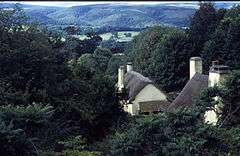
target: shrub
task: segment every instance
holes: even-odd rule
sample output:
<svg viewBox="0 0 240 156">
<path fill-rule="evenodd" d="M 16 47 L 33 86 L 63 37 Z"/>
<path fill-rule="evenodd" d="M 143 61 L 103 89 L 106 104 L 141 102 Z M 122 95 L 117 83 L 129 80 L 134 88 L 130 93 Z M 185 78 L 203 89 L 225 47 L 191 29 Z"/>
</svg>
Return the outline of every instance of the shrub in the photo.
<svg viewBox="0 0 240 156">
<path fill-rule="evenodd" d="M 77 136 L 73 137 L 70 137 L 68 140 L 64 141 L 60 141 L 59 144 L 61 144 L 65 147 L 62 148 L 67 149 L 79 150 L 83 150 L 85 149 L 87 145 L 86 143 L 86 139 L 82 138 L 82 136 Z"/>
<path fill-rule="evenodd" d="M 111 155 L 123 156 L 152 155 L 197 155 L 232 155 L 239 154 L 239 128 L 233 128 L 230 130 L 222 128 L 218 128 L 214 126 L 202 123 L 201 117 L 201 113 L 196 110 L 192 109 L 180 109 L 175 112 L 169 113 L 164 113 L 159 115 L 141 119 L 134 124 L 130 124 L 130 127 L 126 129 L 121 131 L 117 131 L 114 136 L 109 139 L 110 144 L 112 145 L 111 150 Z"/>
<path fill-rule="evenodd" d="M 52 115 L 53 115 L 53 111 L 52 107 L 48 105 L 46 106 L 39 104 L 33 103 L 35 104 L 25 107 L 27 106 L 14 106 L 10 105 L 4 106 L 0 106 L 0 120 L 2 123 L 2 127 L 1 127 L 3 132 L 6 136 L 5 137 L 9 139 L 9 144 L 7 140 L 8 139 L 6 139 L 0 142 L 6 146 L 4 148 L 14 149 L 14 151 L 9 151 L 8 149 L 9 154 L 19 153 L 19 156 L 21 153 L 21 149 L 24 156 L 28 154 L 29 152 L 31 156 L 32 151 L 33 150 L 27 147 L 29 146 L 33 146 L 30 148 L 34 148 L 36 151 L 39 147 L 39 145 L 42 140 L 38 140 L 44 136 L 42 132 L 45 131 L 46 125 L 49 124 L 49 121 Z M 15 152 L 16 150 L 20 150 L 19 152 Z M 21 147 L 21 145 L 26 147 L 26 148 Z M 5 125 L 9 125 L 10 126 L 5 126 Z"/>
<path fill-rule="evenodd" d="M 0 119 L 6 123 L 6 124 L 10 124 L 12 122 L 14 126 L 14 128 L 20 128 L 26 132 L 28 136 L 32 136 L 39 128 L 43 127 L 43 125 L 47 123 L 50 118 L 53 114 L 53 110 L 51 106 L 47 105 L 48 106 L 41 105 L 43 104 L 38 104 L 34 103 L 33 105 L 30 105 L 26 107 L 24 106 L 14 106 L 10 105 L 6 106 L 0 106 Z"/>
<path fill-rule="evenodd" d="M 8 125 L 6 125 L 4 121 L 1 121 L 0 124 L 0 151 L 1 155 L 12 156 L 32 156 L 36 155 L 36 149 L 30 139 L 28 139 L 25 133 L 22 129 L 14 128 L 13 122 L 9 122 L 11 123 Z"/>
</svg>

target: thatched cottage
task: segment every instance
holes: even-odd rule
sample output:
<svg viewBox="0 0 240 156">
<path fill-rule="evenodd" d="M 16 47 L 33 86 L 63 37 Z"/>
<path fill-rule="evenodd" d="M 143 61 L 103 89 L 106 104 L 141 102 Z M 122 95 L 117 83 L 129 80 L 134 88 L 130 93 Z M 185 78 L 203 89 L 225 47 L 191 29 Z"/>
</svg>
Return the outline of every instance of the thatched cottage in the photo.
<svg viewBox="0 0 240 156">
<path fill-rule="evenodd" d="M 133 115 L 144 114 L 155 113 L 166 110 L 170 103 L 167 99 L 167 95 L 160 89 L 155 85 L 153 81 L 137 72 L 133 71 L 132 64 L 128 62 L 127 67 L 127 71 L 128 72 L 124 73 L 124 66 L 120 66 L 118 73 L 118 89 L 120 92 L 125 88 L 127 92 L 127 99 L 125 102 L 124 106 L 124 110 L 128 112 Z"/>
<path fill-rule="evenodd" d="M 128 73 L 124 74 L 124 68 L 122 65 L 119 69 L 118 78 L 118 89 L 120 92 L 125 88 L 128 94 L 128 99 L 125 103 L 124 107 L 125 111 L 129 112 L 130 114 L 135 115 L 143 113 L 151 113 L 165 111 L 171 111 L 176 109 L 180 107 L 187 107 L 192 106 L 194 98 L 200 95 L 201 91 L 207 88 L 207 87 L 211 87 L 215 85 L 219 85 L 220 82 L 223 81 L 229 72 L 228 66 L 219 65 L 217 61 L 213 61 L 213 63 L 209 71 L 208 75 L 202 73 L 202 59 L 199 57 L 191 57 L 190 60 L 190 78 L 185 86 L 178 96 L 174 99 L 171 104 L 167 99 L 167 94 L 162 91 L 161 89 L 157 88 L 153 81 L 137 72 L 133 71 L 132 65 L 129 62 L 127 65 L 127 72 Z M 206 112 L 205 117 L 206 121 L 215 122 L 217 121 L 216 115 L 214 111 Z"/>
</svg>

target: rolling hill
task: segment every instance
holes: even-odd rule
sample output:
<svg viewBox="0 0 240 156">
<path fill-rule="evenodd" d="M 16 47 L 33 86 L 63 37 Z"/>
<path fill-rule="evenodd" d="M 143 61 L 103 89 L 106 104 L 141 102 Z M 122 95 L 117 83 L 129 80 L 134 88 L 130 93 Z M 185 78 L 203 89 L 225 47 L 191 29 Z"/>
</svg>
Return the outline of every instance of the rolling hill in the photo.
<svg viewBox="0 0 240 156">
<path fill-rule="evenodd" d="M 43 14 L 37 17 L 41 19 L 47 18 L 46 19 L 53 19 L 55 20 L 47 23 L 49 24 L 54 24 L 65 25 L 70 24 L 82 26 L 107 27 L 105 26 L 117 27 L 121 27 L 142 28 L 147 26 L 160 25 L 160 24 L 165 25 L 177 26 L 184 27 L 188 25 L 188 21 L 189 17 L 196 11 L 192 8 L 185 8 L 170 6 L 160 6 L 162 5 L 147 6 L 143 5 L 139 6 L 119 5 L 103 5 L 97 4 L 99 5 L 75 6 L 67 8 L 59 8 L 58 10 L 51 12 L 51 11 L 55 9 L 50 8 L 50 13 L 46 14 L 45 10 L 37 9 L 30 9 L 26 10 L 27 15 L 34 18 L 34 14 L 38 11 L 39 14 Z M 46 23 L 43 21 L 44 25 Z"/>
<path fill-rule="evenodd" d="M 73 25 L 81 26 L 104 27 L 144 28 L 148 26 L 158 25 L 162 25 L 182 27 L 187 27 L 189 23 L 189 18 L 193 15 L 197 8 L 196 3 L 191 5 L 184 5 L 184 3 L 180 5 L 175 3 L 162 4 L 150 5 L 140 5 L 118 4 L 110 3 L 108 4 L 102 4 L 86 5 L 67 7 L 55 7 L 43 6 L 29 5 L 21 4 L 21 6 L 25 11 L 32 21 L 36 21 L 43 25 L 50 26 Z M 216 4 L 216 8 L 228 8 L 232 6 L 232 3 L 223 3 L 225 2 Z M 5 3 L 1 3 L 0 8 L 9 8 L 13 7 L 13 4 Z"/>
</svg>

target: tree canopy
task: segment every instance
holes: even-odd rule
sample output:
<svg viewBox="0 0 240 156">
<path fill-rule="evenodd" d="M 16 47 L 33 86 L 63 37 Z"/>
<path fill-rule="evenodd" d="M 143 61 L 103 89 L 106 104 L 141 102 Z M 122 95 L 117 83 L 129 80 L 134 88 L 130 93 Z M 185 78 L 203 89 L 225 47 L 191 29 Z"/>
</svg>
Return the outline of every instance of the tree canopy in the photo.
<svg viewBox="0 0 240 156">
<path fill-rule="evenodd" d="M 135 70 L 141 73 L 145 76 L 152 78 L 158 85 L 166 91 L 172 91 L 180 89 L 184 86 L 188 79 L 189 67 L 188 63 L 190 58 L 193 54 L 193 49 L 190 41 L 187 35 L 184 31 L 178 29 L 172 28 L 156 27 L 147 30 L 141 33 L 132 41 L 132 45 L 129 51 L 127 51 L 127 54 L 133 62 L 134 70 Z"/>
<path fill-rule="evenodd" d="M 218 60 L 223 64 L 228 65 L 232 68 L 235 69 L 240 67 L 239 61 L 240 57 L 239 52 L 239 45 L 240 47 L 239 40 L 239 28 L 240 20 L 239 16 L 236 15 L 236 12 L 240 13 L 239 10 L 239 6 L 235 7 L 234 7 L 226 12 L 226 14 L 219 24 L 209 40 L 205 43 L 203 52 L 202 55 L 204 59 L 205 57 L 204 64 L 205 71 L 207 68 L 210 64 L 212 59 L 213 60 Z"/>
</svg>

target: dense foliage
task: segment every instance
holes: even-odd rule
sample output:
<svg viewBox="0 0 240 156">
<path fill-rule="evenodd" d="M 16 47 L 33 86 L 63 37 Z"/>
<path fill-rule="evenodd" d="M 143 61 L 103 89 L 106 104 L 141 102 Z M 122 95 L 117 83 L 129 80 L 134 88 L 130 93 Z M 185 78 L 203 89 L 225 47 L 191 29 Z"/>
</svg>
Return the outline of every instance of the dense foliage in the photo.
<svg viewBox="0 0 240 156">
<path fill-rule="evenodd" d="M 119 117 L 124 115 L 118 103 L 116 98 L 113 78 L 103 73 L 108 69 L 108 62 L 112 55 L 108 49 L 96 48 L 101 40 L 98 36 L 89 36 L 90 39 L 82 41 L 76 39 L 76 44 L 70 44 L 68 37 L 64 42 L 61 36 L 42 28 L 37 25 L 27 23 L 25 16 L 21 9 L 17 8 L 13 10 L 1 10 L 0 15 L 0 20 L 3 24 L 0 28 L 0 44 L 1 48 L 0 53 L 1 66 L 0 85 L 0 98 L 1 102 L 0 115 L 2 128 L 2 132 L 7 138 L 3 137 L 1 143 L 7 145 L 0 151 L 7 153 L 15 150 L 20 155 L 28 155 L 24 152 L 36 153 L 40 150 L 55 150 L 60 151 L 64 149 L 58 141 L 62 140 L 75 135 L 82 135 L 87 141 L 87 143 L 104 137 L 111 126 L 117 121 Z M 98 66 L 87 66 L 82 62 L 85 53 L 93 55 L 94 59 Z M 14 137 L 16 142 L 8 146 L 8 138 Z M 32 146 L 33 150 L 28 150 L 28 141 Z M 18 146 L 27 146 L 23 149 L 18 149 Z M 40 102 L 41 105 L 35 104 Z"/>
<path fill-rule="evenodd" d="M 26 137 L 26 135 L 23 130 L 19 129 L 13 129 L 13 124 L 11 123 L 8 125 L 5 124 L 4 121 L 1 121 L 0 126 L 0 133 L 1 139 L 0 137 L 1 145 L 0 150 L 1 154 L 11 156 L 18 156 L 16 155 L 23 156 L 32 156 L 36 155 L 36 152 L 33 145 L 30 140 Z"/>
<path fill-rule="evenodd" d="M 154 27 L 143 32 L 139 35 L 132 41 L 131 45 L 127 54 L 133 62 L 134 70 L 138 71 L 144 75 L 149 77 L 156 81 L 158 85 L 162 88 L 167 91 L 174 91 L 183 87 L 187 80 L 189 75 L 188 70 L 189 66 L 188 65 L 188 61 L 192 54 L 193 50 L 190 42 L 187 35 L 182 30 L 171 28 L 158 27 Z"/>
<path fill-rule="evenodd" d="M 199 6 L 200 6 L 199 10 L 197 10 L 192 18 L 190 23 L 189 30 L 190 37 L 193 43 L 193 45 L 195 52 L 197 55 L 202 51 L 203 45 L 209 38 L 210 34 L 215 30 L 218 20 L 217 16 L 217 12 L 214 7 L 212 3 L 200 3 Z"/>
<path fill-rule="evenodd" d="M 129 127 L 123 131 L 118 131 L 110 141 L 111 146 L 111 155 L 220 155 L 235 155 L 239 154 L 239 128 L 233 128 L 229 130 L 223 128 L 219 129 L 216 127 L 210 125 L 204 124 L 199 120 L 200 113 L 195 110 L 189 109 L 179 110 L 178 112 L 161 114 L 157 116 L 153 117 L 146 117 L 138 121 L 134 124 L 129 125 Z"/>
<path fill-rule="evenodd" d="M 107 48 L 111 50 L 111 52 L 115 54 L 116 53 L 123 53 L 125 51 L 127 44 L 127 42 L 120 42 L 115 39 L 116 38 L 111 37 L 109 40 L 105 41 L 104 40 L 101 44 L 102 47 Z M 132 37 L 127 35 L 127 34 L 124 36 L 128 37 Z M 130 35 L 132 34 L 130 33 L 129 33 Z"/>
<path fill-rule="evenodd" d="M 239 67 L 239 35 L 239 6 L 236 6 L 228 10 L 222 9 L 216 10 L 212 3 L 200 3 L 199 8 L 191 19 L 189 28 L 185 31 L 179 29 L 164 27 L 156 27 L 147 29 L 134 38 L 126 52 L 129 58 L 133 63 L 135 70 L 155 80 L 159 86 L 167 92 L 181 89 L 185 84 L 189 76 L 188 70 L 189 68 L 187 63 L 190 57 L 195 56 L 201 56 L 203 60 L 204 73 L 208 73 L 209 68 L 213 60 L 219 60 L 221 64 L 229 65 L 233 69 L 238 69 Z"/>
<path fill-rule="evenodd" d="M 192 108 L 179 109 L 173 112 L 164 112 L 157 115 L 129 117 L 124 113 L 115 94 L 115 88 L 118 66 L 126 64 L 127 61 L 132 61 L 134 69 L 142 74 L 151 78 L 163 89 L 168 92 L 179 90 L 186 84 L 189 76 L 189 58 L 193 56 L 202 56 L 204 61 L 204 69 L 206 73 L 212 60 L 217 59 L 222 63 L 228 65 L 233 69 L 238 69 L 240 56 L 239 49 L 239 16 L 240 12 L 239 5 L 227 10 L 223 9 L 217 10 L 209 3 L 200 3 L 200 8 L 193 16 L 190 23 L 190 27 L 186 31 L 178 28 L 156 26 L 145 30 L 138 35 L 129 43 L 119 44 L 114 39 L 104 43 L 101 37 L 94 33 L 88 33 L 88 39 L 81 40 L 73 36 L 80 31 L 71 26 L 65 28 L 66 33 L 64 35 L 52 32 L 28 21 L 23 11 L 18 7 L 12 10 L 0 10 L 0 102 L 0 154 L 14 156 L 18 155 L 23 156 L 33 155 L 66 156 L 88 155 L 92 156 L 107 155 L 222 155 L 239 155 L 240 151 L 240 120 L 239 115 L 240 71 L 234 71 L 223 84 L 217 87 L 209 88 L 203 92 L 196 99 Z M 203 122 L 204 113 L 208 110 L 214 110 L 217 103 L 219 107 L 217 113 L 219 119 L 216 126 Z M 151 15 L 157 18 L 159 14 L 153 11 Z M 217 96 L 219 101 L 213 100 Z"/>
<path fill-rule="evenodd" d="M 150 76 L 154 79 L 156 83 L 160 85 L 160 87 L 167 91 L 175 91 L 181 89 L 186 83 L 188 79 L 189 73 L 189 59 L 192 55 L 192 46 L 190 41 L 189 43 L 188 37 L 183 31 L 177 30 L 173 30 L 167 34 L 165 34 L 163 38 L 160 40 L 162 40 L 157 46 L 153 53 L 149 67 L 150 68 L 148 72 Z"/>
<path fill-rule="evenodd" d="M 83 54 L 88 53 L 93 53 L 102 40 L 103 39 L 99 36 L 94 34 L 89 34 L 88 39 L 81 40 L 75 37 L 71 36 L 67 36 L 64 45 L 64 51 L 69 52 L 71 53 L 69 54 L 73 56 L 71 57 L 79 57 Z"/>
<path fill-rule="evenodd" d="M 239 69 L 240 67 L 239 61 L 240 57 L 239 51 L 240 41 L 239 43 L 240 32 L 239 28 L 240 24 L 240 17 L 239 19 L 240 7 L 236 6 L 226 12 L 223 19 L 220 22 L 215 30 L 211 35 L 210 39 L 205 43 L 204 48 L 202 54 L 203 57 L 206 58 L 204 64 L 205 70 L 208 70 L 207 66 L 208 67 L 213 59 L 217 59 L 221 62 L 220 63 L 228 65 L 234 69 L 237 68 Z"/>
</svg>

